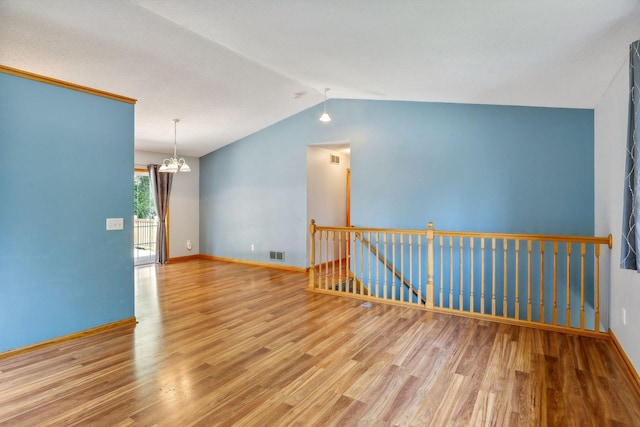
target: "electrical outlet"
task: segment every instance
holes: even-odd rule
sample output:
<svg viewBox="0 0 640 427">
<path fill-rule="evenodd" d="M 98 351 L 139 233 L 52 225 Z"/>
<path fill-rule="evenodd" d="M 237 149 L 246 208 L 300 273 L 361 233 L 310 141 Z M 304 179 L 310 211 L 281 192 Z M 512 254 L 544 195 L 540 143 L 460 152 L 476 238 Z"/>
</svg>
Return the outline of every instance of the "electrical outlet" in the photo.
<svg viewBox="0 0 640 427">
<path fill-rule="evenodd" d="M 255 250 L 255 245 L 253 242 L 250 246 L 250 249 L 253 253 Z"/>
<path fill-rule="evenodd" d="M 627 321 L 626 313 L 626 309 L 624 308 L 622 308 L 622 324 L 625 325 L 626 325 Z"/>
<path fill-rule="evenodd" d="M 189 250 L 192 250 L 192 244 L 191 240 L 187 240 L 186 244 L 186 248 Z"/>
</svg>

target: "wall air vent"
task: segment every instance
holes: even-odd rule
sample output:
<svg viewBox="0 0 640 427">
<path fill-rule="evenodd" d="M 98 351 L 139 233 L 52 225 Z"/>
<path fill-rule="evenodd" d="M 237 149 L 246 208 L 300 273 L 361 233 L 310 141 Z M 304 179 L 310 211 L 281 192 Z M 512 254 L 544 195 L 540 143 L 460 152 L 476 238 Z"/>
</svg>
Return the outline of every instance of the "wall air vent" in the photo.
<svg viewBox="0 0 640 427">
<path fill-rule="evenodd" d="M 330 154 L 330 163 L 332 164 L 336 164 L 336 165 L 340 164 L 340 157 L 338 155 Z"/>
<path fill-rule="evenodd" d="M 285 253 L 281 251 L 270 251 L 270 260 L 280 261 L 284 261 L 285 259 Z"/>
</svg>

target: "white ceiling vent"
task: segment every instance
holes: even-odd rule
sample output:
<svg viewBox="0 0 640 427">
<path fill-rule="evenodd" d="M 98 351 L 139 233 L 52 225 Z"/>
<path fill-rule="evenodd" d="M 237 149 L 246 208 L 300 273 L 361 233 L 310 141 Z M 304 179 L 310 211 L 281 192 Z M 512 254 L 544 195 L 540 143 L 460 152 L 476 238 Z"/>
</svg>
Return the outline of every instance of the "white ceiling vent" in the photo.
<svg viewBox="0 0 640 427">
<path fill-rule="evenodd" d="M 330 154 L 330 163 L 332 164 L 339 165 L 340 163 L 340 158 L 338 155 Z"/>
</svg>

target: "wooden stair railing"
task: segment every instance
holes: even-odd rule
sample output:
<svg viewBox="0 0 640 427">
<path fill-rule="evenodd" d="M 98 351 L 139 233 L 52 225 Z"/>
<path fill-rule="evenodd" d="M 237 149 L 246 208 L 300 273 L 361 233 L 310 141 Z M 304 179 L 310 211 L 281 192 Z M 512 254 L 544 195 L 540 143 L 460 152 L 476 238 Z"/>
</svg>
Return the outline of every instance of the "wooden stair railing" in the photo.
<svg viewBox="0 0 640 427">
<path fill-rule="evenodd" d="M 436 231 L 431 222 L 425 230 L 317 226 L 312 219 L 310 226 L 310 249 L 309 290 L 415 307 L 555 330 L 568 330 L 589 335 L 598 335 L 608 328 L 600 313 L 601 288 L 599 267 L 601 245 L 612 247 L 612 237 L 572 236 Z M 394 238 L 400 234 L 399 242 Z"/>
</svg>

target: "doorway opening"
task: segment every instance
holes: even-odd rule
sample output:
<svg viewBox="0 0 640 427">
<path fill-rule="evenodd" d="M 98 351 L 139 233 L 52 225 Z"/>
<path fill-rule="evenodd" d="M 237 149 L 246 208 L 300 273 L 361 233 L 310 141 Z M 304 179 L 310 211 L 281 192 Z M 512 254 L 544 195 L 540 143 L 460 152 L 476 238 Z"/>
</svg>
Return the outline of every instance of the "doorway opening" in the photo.
<svg viewBox="0 0 640 427">
<path fill-rule="evenodd" d="M 343 142 L 307 145 L 307 225 L 313 218 L 318 225 L 329 226 L 351 226 L 350 191 L 351 184 L 350 165 L 350 142 Z M 307 232 L 307 248 L 309 248 L 309 237 Z"/>
<path fill-rule="evenodd" d="M 156 239 L 159 222 L 149 176 L 147 170 L 143 169 L 135 169 L 134 176 L 134 232 L 133 247 L 134 265 L 138 265 L 154 263 L 156 254 Z"/>
</svg>

